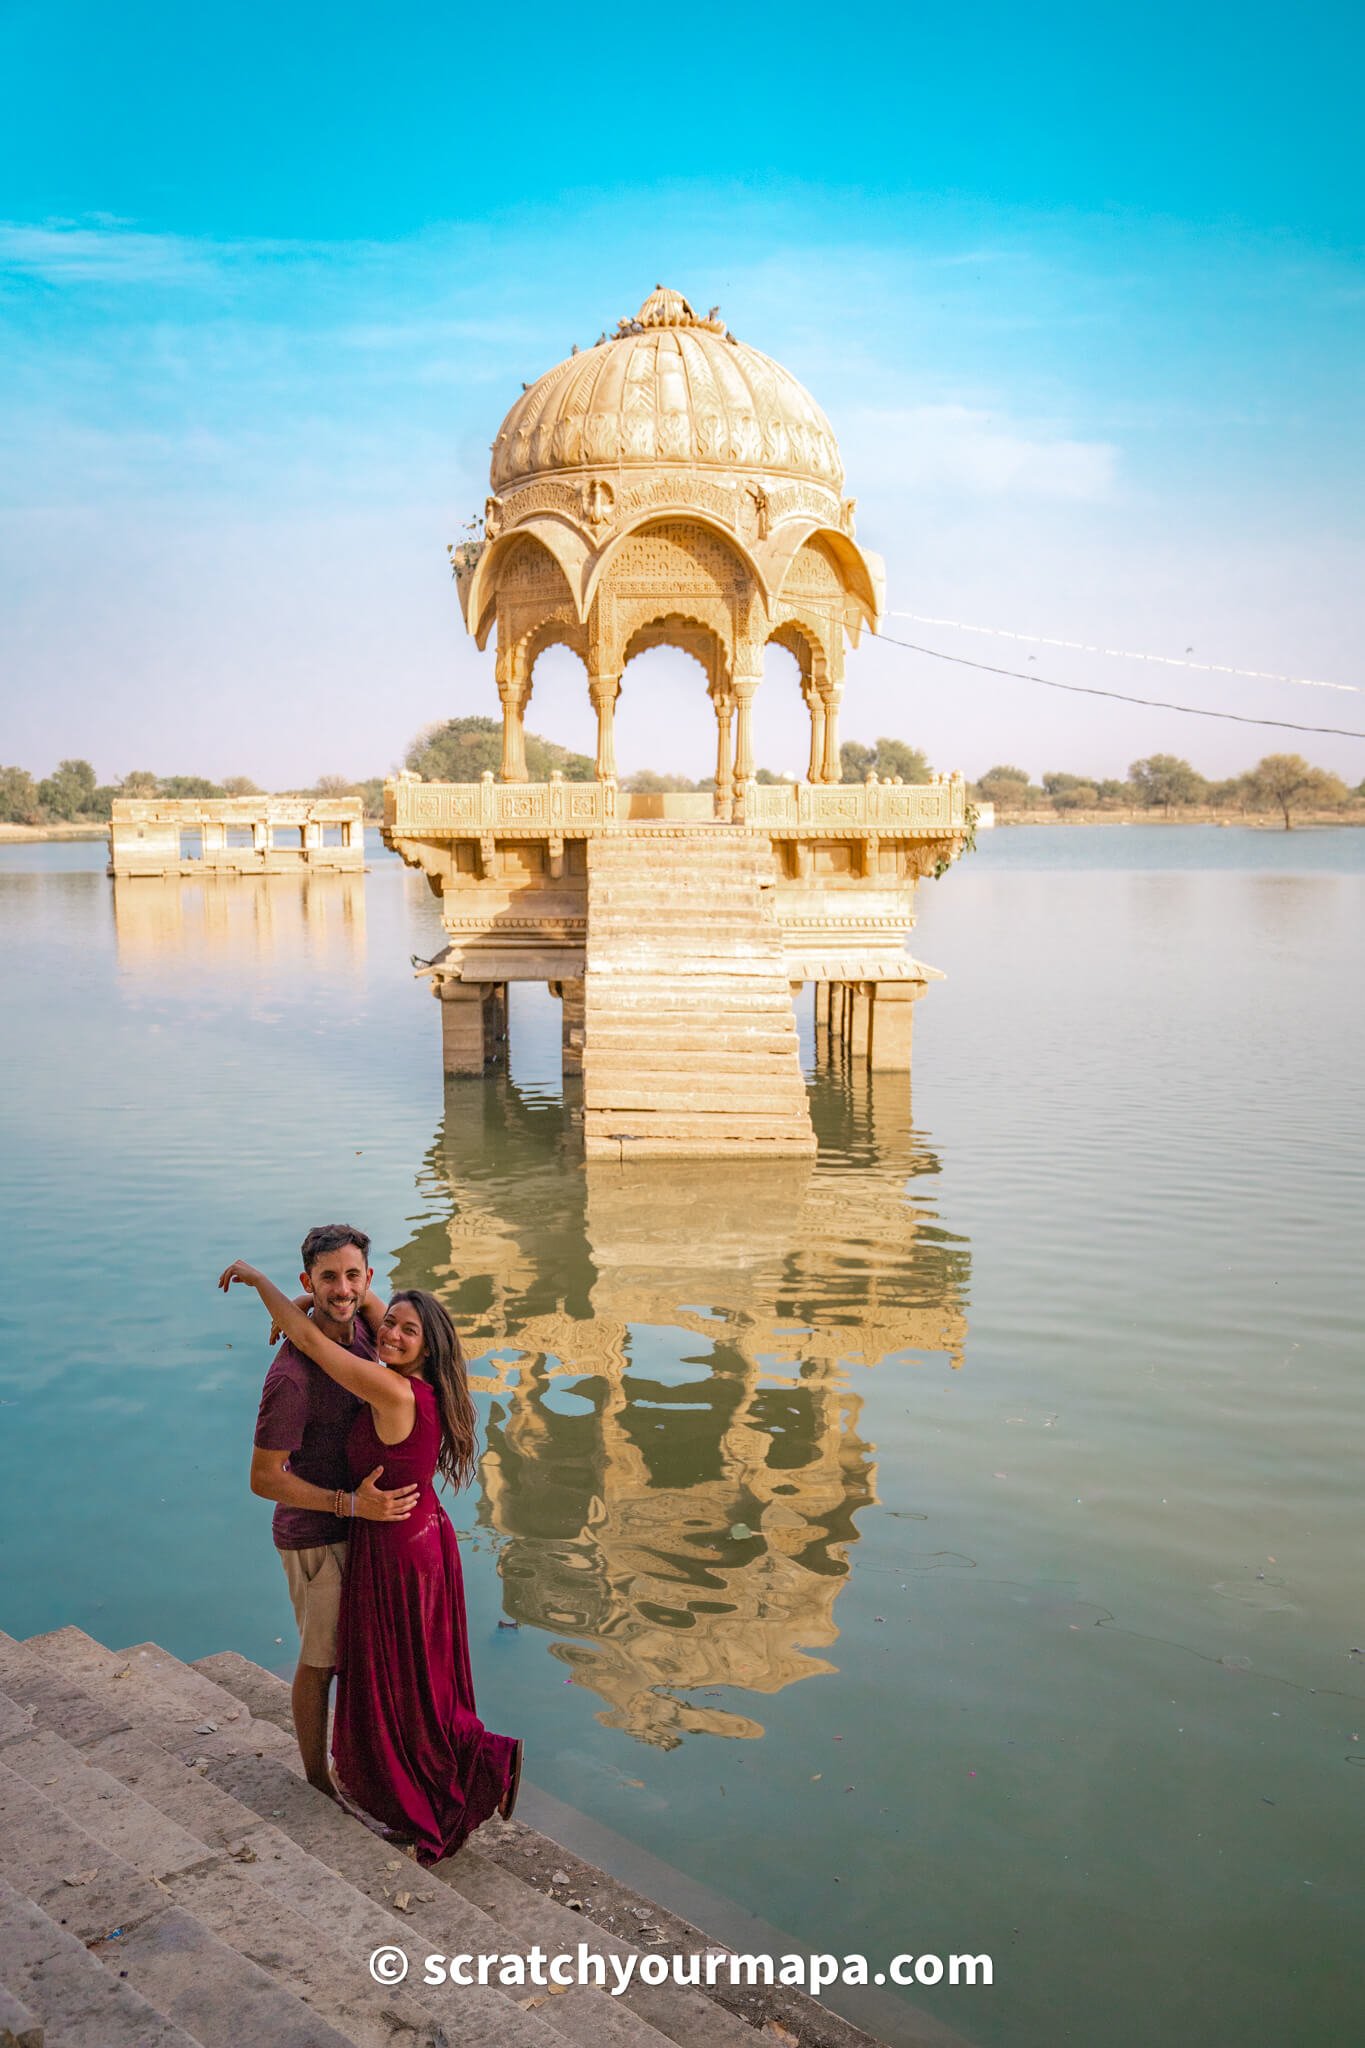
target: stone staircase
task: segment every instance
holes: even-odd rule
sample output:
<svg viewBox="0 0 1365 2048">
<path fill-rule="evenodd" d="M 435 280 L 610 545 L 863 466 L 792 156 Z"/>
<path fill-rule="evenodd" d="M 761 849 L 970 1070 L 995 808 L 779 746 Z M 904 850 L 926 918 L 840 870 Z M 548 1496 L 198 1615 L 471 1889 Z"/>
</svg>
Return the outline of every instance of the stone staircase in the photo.
<svg viewBox="0 0 1365 2048">
<path fill-rule="evenodd" d="M 455 1858 L 426 1871 L 306 1784 L 290 1730 L 287 1686 L 231 1652 L 186 1666 L 152 1643 L 114 1653 L 69 1627 L 22 1643 L 0 1633 L 0 2048 L 411 2048 L 742 2048 L 773 2041 L 809 2048 L 870 2048 L 870 2037 L 800 1992 L 638 1984 L 616 1997 L 603 1989 L 425 1985 L 420 1962 L 427 1954 L 575 1953 L 581 1941 L 597 1953 L 702 1953 L 724 1946 L 584 1864 L 521 1822 L 489 1822 Z M 391 1944 L 415 1963 L 405 1983 L 382 1986 L 369 1976 L 370 1954 Z M 947 2033 L 926 2020 L 897 2039 L 942 2043 Z M 555 1897 L 571 1883 L 584 1899 Z"/>
<path fill-rule="evenodd" d="M 639 827 L 589 841 L 583 1076 L 585 1148 L 588 1157 L 812 1155 L 816 1150 L 780 933 L 772 906 L 773 865 L 770 848 L 742 829 L 699 825 L 694 829 Z"/>
</svg>

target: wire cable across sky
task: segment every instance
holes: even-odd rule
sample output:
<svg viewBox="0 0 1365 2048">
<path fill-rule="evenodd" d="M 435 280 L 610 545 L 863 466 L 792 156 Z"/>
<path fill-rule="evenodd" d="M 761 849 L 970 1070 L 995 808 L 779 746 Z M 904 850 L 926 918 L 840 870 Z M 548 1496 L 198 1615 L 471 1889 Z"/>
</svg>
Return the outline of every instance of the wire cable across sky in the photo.
<svg viewBox="0 0 1365 2048">
<path fill-rule="evenodd" d="M 1365 730 L 1337 728 L 1305 724 L 1146 698 L 1099 687 L 1064 682 L 1029 671 L 1017 671 L 975 661 L 915 643 L 911 643 L 876 631 L 873 636 L 887 644 L 981 672 L 1027 682 L 1070 693 L 1084 694 L 1149 708 L 1155 708 L 1220 720 L 1326 736 L 1334 736 L 1365 740 Z"/>
<path fill-rule="evenodd" d="M 1365 695 L 1363 686 L 1192 660 L 1186 657 L 1177 657 L 1102 646 L 1038 634 L 971 624 L 958 620 L 914 614 L 907 611 L 890 611 L 887 616 L 923 624 L 946 627 L 959 631 L 1104 656 L 1135 660 L 1210 673 L 1246 677 L 1251 679 Z"/>
</svg>

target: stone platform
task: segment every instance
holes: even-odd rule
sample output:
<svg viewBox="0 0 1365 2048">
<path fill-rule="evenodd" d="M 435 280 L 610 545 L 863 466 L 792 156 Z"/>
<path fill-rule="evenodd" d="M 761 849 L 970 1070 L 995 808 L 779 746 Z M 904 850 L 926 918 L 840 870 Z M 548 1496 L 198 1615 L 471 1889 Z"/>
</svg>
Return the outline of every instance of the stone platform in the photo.
<svg viewBox="0 0 1365 2048">
<path fill-rule="evenodd" d="M 590 1985 L 563 1989 L 424 1986 L 417 1968 L 401 1986 L 373 1983 L 367 1959 L 386 1944 L 410 1955 L 557 1952 L 704 1954 L 728 1946 L 522 1821 L 490 1821 L 456 1857 L 425 1871 L 305 1783 L 291 1733 L 286 1683 L 230 1652 L 186 1665 L 151 1643 L 112 1652 L 72 1627 L 23 1643 L 0 1633 L 0 2048 L 455 2048 L 745 2048 L 752 2042 L 799 2048 L 868 2048 L 875 2038 L 798 1991 L 632 1985 L 621 1997 Z M 952 2048 L 956 2038 L 936 2023 L 873 1996 L 887 2020 L 878 2037 L 911 2048 Z M 778 1954 L 798 1945 L 751 1924 L 743 1930 L 748 1951 Z M 520 1807 L 535 1817 L 536 1791 L 526 1785 Z"/>
<path fill-rule="evenodd" d="M 918 879 L 944 871 L 968 843 L 971 822 L 960 776 L 922 784 L 743 786 L 739 819 L 711 816 L 713 797 L 689 791 L 631 795 L 610 782 L 446 786 L 403 776 L 386 783 L 384 839 L 440 896 L 447 944 L 433 959 L 413 962 L 441 1004 L 443 1068 L 448 1075 L 478 1075 L 507 1056 L 509 986 L 539 980 L 563 1001 L 563 1072 L 583 1075 L 585 1156 L 764 1157 L 815 1150 L 797 1055 L 793 995 L 813 983 L 818 1027 L 848 1055 L 873 1070 L 909 1072 L 913 1006 L 938 973 L 907 952 Z"/>
</svg>

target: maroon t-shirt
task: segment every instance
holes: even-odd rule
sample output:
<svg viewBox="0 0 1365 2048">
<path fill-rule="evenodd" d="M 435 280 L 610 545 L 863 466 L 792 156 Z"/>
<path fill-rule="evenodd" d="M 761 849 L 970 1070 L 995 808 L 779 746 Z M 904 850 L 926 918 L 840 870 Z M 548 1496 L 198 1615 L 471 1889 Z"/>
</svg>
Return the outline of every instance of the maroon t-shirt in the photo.
<svg viewBox="0 0 1365 2048">
<path fill-rule="evenodd" d="M 351 1485 L 346 1445 L 352 1421 L 363 1404 L 286 1340 L 274 1358 L 264 1381 L 254 1439 L 255 1447 L 288 1453 L 287 1467 L 292 1475 L 330 1491 Z M 278 1550 L 295 1550 L 348 1540 L 348 1521 L 324 1512 L 277 1503 L 273 1512 L 273 1539 Z M 375 1358 L 374 1340 L 363 1317 L 357 1316 L 349 1349 L 361 1358 Z"/>
</svg>

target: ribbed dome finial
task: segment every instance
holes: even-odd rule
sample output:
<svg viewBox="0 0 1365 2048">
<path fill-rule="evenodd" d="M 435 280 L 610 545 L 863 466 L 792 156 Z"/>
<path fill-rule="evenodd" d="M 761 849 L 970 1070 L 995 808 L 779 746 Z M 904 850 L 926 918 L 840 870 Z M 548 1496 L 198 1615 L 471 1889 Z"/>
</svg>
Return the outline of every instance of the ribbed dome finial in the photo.
<svg viewBox="0 0 1365 2048">
<path fill-rule="evenodd" d="M 493 446 L 491 481 L 495 494 L 537 478 L 589 469 L 665 467 L 675 478 L 683 469 L 759 471 L 771 479 L 799 479 L 835 495 L 842 489 L 842 465 L 830 424 L 808 392 L 781 365 L 730 335 L 715 306 L 700 316 L 682 294 L 659 283 L 638 310 L 589 350 L 575 353 L 530 386 L 508 414 Z"/>
<path fill-rule="evenodd" d="M 663 328 L 704 326 L 721 332 L 724 326 L 715 319 L 715 311 L 705 317 L 697 315 L 684 295 L 657 283 L 655 288 L 643 303 L 633 320 L 624 317 L 618 325 L 618 337 L 635 331 Z"/>
</svg>

